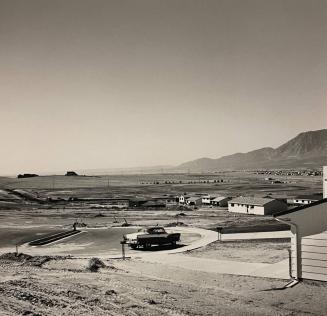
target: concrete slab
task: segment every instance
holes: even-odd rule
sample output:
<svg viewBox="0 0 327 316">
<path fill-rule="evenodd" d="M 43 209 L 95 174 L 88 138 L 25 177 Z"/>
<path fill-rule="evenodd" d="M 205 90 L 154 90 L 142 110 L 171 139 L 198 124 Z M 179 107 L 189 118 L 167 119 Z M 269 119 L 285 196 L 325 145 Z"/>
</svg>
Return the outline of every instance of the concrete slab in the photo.
<svg viewBox="0 0 327 316">
<path fill-rule="evenodd" d="M 289 279 L 288 272 L 288 259 L 275 264 L 257 263 L 253 263 L 225 260 L 221 260 L 202 258 L 191 257 L 175 254 L 170 255 L 154 254 L 140 257 L 141 260 L 153 263 L 160 263 L 165 265 L 169 265 L 190 270 L 214 273 L 250 276 L 259 277 L 263 277 L 281 279 Z"/>
<path fill-rule="evenodd" d="M 272 239 L 281 238 L 279 239 L 287 238 L 291 238 L 291 232 L 289 231 L 275 231 L 271 232 L 266 232 L 246 233 L 225 234 L 222 234 L 222 241 L 237 240 L 242 240 L 261 239 Z"/>
</svg>

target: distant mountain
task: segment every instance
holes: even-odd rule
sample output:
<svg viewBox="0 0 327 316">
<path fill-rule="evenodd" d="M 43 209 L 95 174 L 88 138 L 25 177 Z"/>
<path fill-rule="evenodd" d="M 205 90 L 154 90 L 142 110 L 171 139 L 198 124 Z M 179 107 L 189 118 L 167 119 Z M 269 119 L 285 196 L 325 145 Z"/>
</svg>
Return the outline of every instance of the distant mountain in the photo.
<svg viewBox="0 0 327 316">
<path fill-rule="evenodd" d="M 311 168 L 320 167 L 327 164 L 327 129 L 323 129 L 324 130 L 310 131 L 301 133 L 294 138 L 279 147 L 275 149 L 268 147 L 263 148 L 245 153 L 238 153 L 231 155 L 222 157 L 217 159 L 203 158 L 181 164 L 175 169 L 189 171 L 203 171 L 228 170 L 253 169 L 256 168 L 295 168 L 306 167 Z"/>
</svg>

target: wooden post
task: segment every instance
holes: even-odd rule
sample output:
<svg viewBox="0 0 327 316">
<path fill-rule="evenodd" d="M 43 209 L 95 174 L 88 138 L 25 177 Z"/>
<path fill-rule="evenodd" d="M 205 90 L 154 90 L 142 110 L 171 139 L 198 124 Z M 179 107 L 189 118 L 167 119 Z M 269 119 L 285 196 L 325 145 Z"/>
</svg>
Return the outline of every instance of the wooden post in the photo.
<svg viewBox="0 0 327 316">
<path fill-rule="evenodd" d="M 16 256 L 18 256 L 18 244 L 15 245 L 16 252 Z"/>
<path fill-rule="evenodd" d="M 122 259 L 125 260 L 125 241 L 121 241 L 122 249 Z"/>
<path fill-rule="evenodd" d="M 223 227 L 217 227 L 218 239 L 216 240 L 221 241 L 222 239 L 222 231 Z"/>
</svg>

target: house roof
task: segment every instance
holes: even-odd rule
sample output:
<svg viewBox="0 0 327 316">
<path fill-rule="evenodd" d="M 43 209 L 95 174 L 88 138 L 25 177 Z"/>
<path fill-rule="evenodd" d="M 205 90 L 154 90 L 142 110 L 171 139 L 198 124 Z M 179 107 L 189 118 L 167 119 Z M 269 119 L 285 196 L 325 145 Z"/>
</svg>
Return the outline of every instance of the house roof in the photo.
<svg viewBox="0 0 327 316">
<path fill-rule="evenodd" d="M 229 203 L 245 204 L 252 205 L 262 206 L 272 201 L 274 201 L 274 199 L 257 197 L 237 197 L 228 202 Z"/>
<path fill-rule="evenodd" d="M 288 214 L 300 211 L 304 209 L 310 208 L 317 205 L 325 203 L 327 203 L 327 198 L 324 199 L 320 200 L 319 200 L 315 202 L 305 205 L 300 206 L 289 210 L 283 211 L 272 215 L 275 217 L 277 217 Z"/>
<path fill-rule="evenodd" d="M 219 197 L 217 197 L 212 200 L 215 202 L 219 202 L 225 199 L 227 199 L 227 197 L 221 196 Z"/>
<path fill-rule="evenodd" d="M 311 195 L 300 195 L 295 197 L 294 199 L 310 200 L 312 200 L 317 201 L 322 199 L 323 198 L 323 194 L 315 194 Z"/>
<path fill-rule="evenodd" d="M 215 196 L 207 195 L 205 195 L 203 196 L 201 197 L 204 198 L 213 199 L 217 197 Z"/>
<path fill-rule="evenodd" d="M 201 197 L 190 197 L 186 199 L 189 201 L 196 201 L 202 199 Z"/>
</svg>

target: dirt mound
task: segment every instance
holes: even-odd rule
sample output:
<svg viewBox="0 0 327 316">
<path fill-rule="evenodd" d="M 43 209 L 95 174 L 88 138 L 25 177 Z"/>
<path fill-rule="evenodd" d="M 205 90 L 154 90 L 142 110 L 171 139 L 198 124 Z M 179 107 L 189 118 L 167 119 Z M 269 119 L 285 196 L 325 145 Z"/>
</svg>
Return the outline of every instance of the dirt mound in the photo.
<svg viewBox="0 0 327 316">
<path fill-rule="evenodd" d="M 35 266 L 40 267 L 45 263 L 51 260 L 63 259 L 61 258 L 63 257 L 55 256 L 32 256 L 27 254 L 21 253 L 5 253 L 0 256 L 0 260 L 8 261 L 12 261 L 24 264 L 25 265 Z"/>
<path fill-rule="evenodd" d="M 31 259 L 33 257 L 27 254 L 22 253 L 16 254 L 18 253 L 5 253 L 1 255 L 0 256 L 0 260 L 7 260 L 20 262 L 24 262 Z"/>
</svg>

